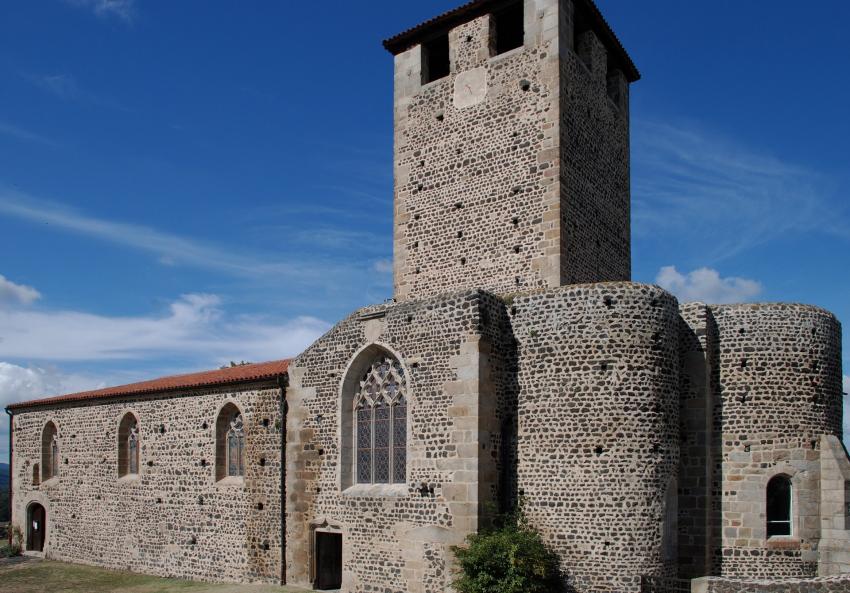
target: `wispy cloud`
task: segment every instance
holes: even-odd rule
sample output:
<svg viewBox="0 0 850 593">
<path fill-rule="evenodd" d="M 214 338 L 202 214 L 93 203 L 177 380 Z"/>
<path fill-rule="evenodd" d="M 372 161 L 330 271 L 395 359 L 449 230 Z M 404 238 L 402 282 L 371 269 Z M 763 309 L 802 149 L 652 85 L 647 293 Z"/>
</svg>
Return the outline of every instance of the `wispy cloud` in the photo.
<svg viewBox="0 0 850 593">
<path fill-rule="evenodd" d="M 391 260 L 386 259 L 382 259 L 375 262 L 373 267 L 375 271 L 381 274 L 391 274 L 393 271 L 393 265 Z"/>
<path fill-rule="evenodd" d="M 17 284 L 7 279 L 2 275 L 0 275 L 0 304 L 7 303 L 28 305 L 41 298 L 41 294 L 35 289 L 28 286 Z"/>
<path fill-rule="evenodd" d="M 679 125 L 650 121 L 637 121 L 634 132 L 634 209 L 635 233 L 640 236 L 687 234 L 690 241 L 703 240 L 707 261 L 719 261 L 789 233 L 810 232 L 829 233 L 850 239 L 848 208 L 843 202 L 838 209 L 830 198 L 829 182 L 806 168 L 750 149 L 690 124 Z"/>
<path fill-rule="evenodd" d="M 51 139 L 15 125 L 0 121 L 0 135 L 4 135 L 27 142 L 57 148 L 60 144 Z"/>
<path fill-rule="evenodd" d="M 674 266 L 662 267 L 655 279 L 658 285 L 674 294 L 684 302 L 698 301 L 713 304 L 738 303 L 751 301 L 761 294 L 763 287 L 758 281 L 736 277 L 721 277 L 718 271 L 708 268 L 701 268 L 685 274 L 680 273 Z"/>
<path fill-rule="evenodd" d="M 88 104 L 115 109 L 126 112 L 130 110 L 112 99 L 92 92 L 82 87 L 73 75 L 64 74 L 24 74 L 23 77 L 38 88 L 64 101 L 72 101 L 77 103 Z"/>
<path fill-rule="evenodd" d="M 49 311 L 10 309 L 0 309 L 0 358 L 33 361 L 73 361 L 142 360 L 174 355 L 181 358 L 206 361 L 247 360 L 257 361 L 296 355 L 329 328 L 329 324 L 313 317 L 299 317 L 283 321 L 259 316 L 229 316 L 222 307 L 221 299 L 215 295 L 188 294 L 171 303 L 165 312 L 141 316 L 119 317 L 97 315 L 75 311 Z"/>
<path fill-rule="evenodd" d="M 80 97 L 82 92 L 76 81 L 72 76 L 63 74 L 57 75 L 31 75 L 26 77 L 32 82 L 40 88 L 63 99 L 76 99 Z"/>
<path fill-rule="evenodd" d="M 135 0 L 64 0 L 69 4 L 90 10 L 96 15 L 101 18 L 116 17 L 126 22 L 132 22 L 136 13 L 135 4 Z"/>
<path fill-rule="evenodd" d="M 16 190 L 7 189 L 0 185 L 0 216 L 12 217 L 38 224 L 50 230 L 69 232 L 152 255 L 161 265 L 193 267 L 213 271 L 243 280 L 249 279 L 265 286 L 287 287 L 281 297 L 291 302 L 307 299 L 315 306 L 319 296 L 323 297 L 319 304 L 326 307 L 341 300 L 351 307 L 351 294 L 345 292 L 344 287 L 362 283 L 362 278 L 371 269 L 372 259 L 360 257 L 353 249 L 319 249 L 314 245 L 296 252 L 270 254 L 247 250 L 241 246 L 215 244 L 145 226 L 94 217 L 55 202 L 42 200 Z M 362 299 L 381 300 L 389 294 L 390 286 L 373 285 L 368 294 L 361 294 Z M 342 241 L 343 236 L 329 234 L 330 243 Z M 349 246 L 354 237 L 346 235 Z"/>
<path fill-rule="evenodd" d="M 103 387 L 107 384 L 101 379 L 73 373 L 65 373 L 52 366 L 40 366 L 24 367 L 0 361 L 0 408 L 4 408 L 9 404 L 62 393 L 76 392 Z M 0 461 L 5 462 L 8 456 L 8 439 L 9 427 L 6 414 L 2 414 L 0 422 Z"/>
</svg>

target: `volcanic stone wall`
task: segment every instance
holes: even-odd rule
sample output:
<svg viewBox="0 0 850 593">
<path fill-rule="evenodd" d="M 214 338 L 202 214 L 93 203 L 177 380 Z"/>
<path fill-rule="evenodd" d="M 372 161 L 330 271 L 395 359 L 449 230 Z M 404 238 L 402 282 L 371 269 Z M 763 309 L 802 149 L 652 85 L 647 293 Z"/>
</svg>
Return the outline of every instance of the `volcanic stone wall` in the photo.
<svg viewBox="0 0 850 593">
<path fill-rule="evenodd" d="M 314 533 L 329 531 L 343 534 L 343 590 L 362 592 L 444 593 L 452 577 L 449 547 L 478 529 L 495 505 L 499 485 L 498 408 L 505 399 L 504 358 L 494 342 L 502 332 L 487 326 L 500 324 L 497 299 L 473 290 L 422 300 L 365 308 L 345 319 L 303 353 L 289 366 L 287 466 L 287 582 L 308 587 L 315 576 Z M 408 407 L 407 430 L 407 480 L 403 485 L 355 484 L 352 479 L 352 436 L 345 428 L 345 402 L 354 398 L 364 366 L 378 356 L 394 356 L 403 366 L 407 380 Z"/>
<path fill-rule="evenodd" d="M 714 467 L 714 482 L 721 492 L 721 528 L 714 574 L 737 577 L 805 577 L 817 575 L 817 551 L 820 535 L 820 440 L 822 435 L 841 436 L 842 420 L 840 325 L 833 315 L 815 307 L 779 304 L 712 306 L 719 342 L 719 402 L 714 408 L 714 429 L 722 440 Z M 792 538 L 766 538 L 765 494 L 768 481 L 779 473 L 792 478 L 794 521 Z"/>
<path fill-rule="evenodd" d="M 491 53 L 492 16 L 481 16 L 450 30 L 451 75 L 422 85 L 422 46 L 416 46 L 395 57 L 395 172 L 394 282 L 397 299 L 421 298 L 452 290 L 475 288 L 501 293 L 560 286 L 565 283 L 630 279 L 629 215 L 628 85 L 620 72 L 607 73 L 606 50 L 591 31 L 582 36 L 591 56 L 586 66 L 573 46 L 572 1 L 566 0 L 525 0 L 525 46 L 492 57 Z"/>
<path fill-rule="evenodd" d="M 561 95 L 559 129 L 560 224 L 561 284 L 570 284 L 631 279 L 629 86 L 623 72 L 609 65 L 608 52 L 595 33 L 580 26 L 582 14 L 576 14 L 572 1 L 561 3 L 560 50 Z"/>
<path fill-rule="evenodd" d="M 850 590 L 850 575 L 817 578 L 770 580 L 751 580 L 713 577 L 696 580 L 692 589 L 693 593 L 845 593 Z"/>
<path fill-rule="evenodd" d="M 515 297 L 509 304 L 518 353 L 519 416 L 518 487 L 529 519 L 561 558 L 571 584 L 578 592 L 639 592 L 641 575 L 674 576 L 676 567 L 675 546 L 664 539 L 670 537 L 668 505 L 676 502 L 674 483 L 679 459 L 679 321 L 676 299 L 657 287 L 626 283 L 609 283 L 568 287 Z"/>
<path fill-rule="evenodd" d="M 281 582 L 281 446 L 280 387 L 268 384 L 252 384 L 245 387 L 185 392 L 35 409 L 14 414 L 14 523 L 26 527 L 26 509 L 31 502 L 41 503 L 47 511 L 46 558 L 163 576 L 218 582 Z M 242 411 L 246 437 L 244 480 L 217 483 L 215 477 L 215 429 L 218 412 L 226 402 L 232 402 Z M 119 478 L 117 434 L 120 421 L 129 410 L 139 419 L 140 451 L 139 476 Z M 49 420 L 59 428 L 60 477 L 33 486 L 32 465 L 40 462 L 42 429 Z"/>
<path fill-rule="evenodd" d="M 680 578 L 695 578 L 711 574 L 712 554 L 711 538 L 719 525 L 719 503 L 713 506 L 712 470 L 719 440 L 712 430 L 713 407 L 717 401 L 718 349 L 717 329 L 711 309 L 703 303 L 687 303 L 680 306 L 680 461 L 678 481 L 679 494 L 678 507 L 678 570 Z"/>
</svg>

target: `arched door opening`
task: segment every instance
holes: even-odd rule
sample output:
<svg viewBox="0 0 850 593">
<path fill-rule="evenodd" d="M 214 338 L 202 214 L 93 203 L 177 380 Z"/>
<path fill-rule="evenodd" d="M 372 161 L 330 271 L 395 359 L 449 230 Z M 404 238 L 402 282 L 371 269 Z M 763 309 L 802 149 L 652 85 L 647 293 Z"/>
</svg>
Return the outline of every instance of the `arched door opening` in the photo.
<svg viewBox="0 0 850 593">
<path fill-rule="evenodd" d="M 46 512 L 43 506 L 38 503 L 32 503 L 27 510 L 27 530 L 26 549 L 30 551 L 43 552 L 46 534 Z"/>
</svg>

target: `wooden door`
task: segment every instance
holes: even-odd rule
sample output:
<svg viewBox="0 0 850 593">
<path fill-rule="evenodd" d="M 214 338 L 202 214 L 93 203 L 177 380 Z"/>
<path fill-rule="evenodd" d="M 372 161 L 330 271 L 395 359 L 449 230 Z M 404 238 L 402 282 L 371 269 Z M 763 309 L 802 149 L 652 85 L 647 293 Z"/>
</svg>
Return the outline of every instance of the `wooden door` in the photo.
<svg viewBox="0 0 850 593">
<path fill-rule="evenodd" d="M 331 533 L 317 532 L 315 540 L 316 544 L 316 581 L 314 586 L 318 590 L 335 590 L 341 588 L 342 580 L 342 535 L 338 533 Z"/>
</svg>

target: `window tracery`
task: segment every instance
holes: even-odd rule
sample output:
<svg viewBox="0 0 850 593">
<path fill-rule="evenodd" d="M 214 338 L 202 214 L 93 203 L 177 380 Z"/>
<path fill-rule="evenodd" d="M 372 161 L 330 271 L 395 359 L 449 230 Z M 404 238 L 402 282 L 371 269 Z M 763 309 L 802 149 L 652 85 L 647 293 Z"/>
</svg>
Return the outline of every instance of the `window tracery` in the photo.
<svg viewBox="0 0 850 593">
<path fill-rule="evenodd" d="M 364 375 L 355 398 L 354 408 L 356 435 L 356 475 L 358 483 L 374 484 L 404 483 L 406 479 L 407 404 L 405 395 L 406 383 L 403 367 L 396 361 L 383 357 L 374 362 Z"/>
</svg>

